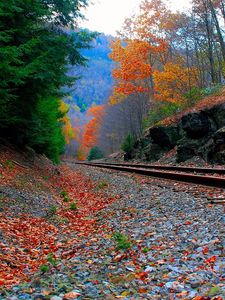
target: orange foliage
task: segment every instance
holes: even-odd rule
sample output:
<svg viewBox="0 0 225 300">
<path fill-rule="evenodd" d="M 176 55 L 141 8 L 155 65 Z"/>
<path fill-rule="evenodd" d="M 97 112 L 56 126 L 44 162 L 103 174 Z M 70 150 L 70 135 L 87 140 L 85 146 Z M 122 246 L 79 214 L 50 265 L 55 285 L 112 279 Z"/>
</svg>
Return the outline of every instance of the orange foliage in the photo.
<svg viewBox="0 0 225 300">
<path fill-rule="evenodd" d="M 133 38 L 137 38 L 143 40 L 151 41 L 155 41 L 156 37 L 156 32 L 161 33 L 161 22 L 164 18 L 168 11 L 164 3 L 160 0 L 143 0 L 140 5 L 139 10 L 139 14 L 126 19 L 123 29 L 123 33 L 128 37 Z"/>
<path fill-rule="evenodd" d="M 140 5 L 138 14 L 126 19 L 124 23 L 123 29 L 122 36 L 131 39 L 136 39 L 147 42 L 149 45 L 149 63 L 153 66 L 156 62 L 156 61 L 164 64 L 168 58 L 168 43 L 165 39 L 165 34 L 164 21 L 170 12 L 166 7 L 164 3 L 160 0 L 143 0 Z"/>
<path fill-rule="evenodd" d="M 120 102 L 123 95 L 127 96 L 134 93 L 146 93 L 153 94 L 154 85 L 152 78 L 153 70 L 161 65 L 166 63 L 168 59 L 168 43 L 165 39 L 165 31 L 163 27 L 163 21 L 168 12 L 165 6 L 161 0 L 143 0 L 140 6 L 140 9 L 138 14 L 126 19 L 123 28 L 121 35 L 124 39 L 125 43 L 118 39 L 111 45 L 112 52 L 109 56 L 119 65 L 113 72 L 113 76 L 117 81 L 110 103 L 113 104 Z"/>
<path fill-rule="evenodd" d="M 184 67 L 178 63 L 174 63 L 170 62 L 165 65 L 163 71 L 157 71 L 159 70 L 154 71 L 153 78 L 154 76 L 155 91 L 156 93 L 155 98 L 162 101 L 166 101 L 176 103 L 184 103 L 185 99 L 184 94 L 188 92 L 192 87 L 198 87 L 198 71 L 195 67 L 189 68 Z"/>
<path fill-rule="evenodd" d="M 113 97 L 111 102 L 120 102 L 121 98 L 123 98 L 123 95 L 129 95 L 133 93 L 139 93 L 148 92 L 149 88 L 145 81 L 145 79 L 149 78 L 152 74 L 152 70 L 151 66 L 148 61 L 149 51 L 151 47 L 149 43 L 144 41 L 134 40 L 130 40 L 126 41 L 126 45 L 122 45 L 122 40 L 118 39 L 111 44 L 112 53 L 109 56 L 111 59 L 118 63 L 118 68 L 113 70 L 113 77 L 117 80 L 117 84 L 114 89 Z"/>
<path fill-rule="evenodd" d="M 96 146 L 98 140 L 100 128 L 103 120 L 103 118 L 105 111 L 105 107 L 104 105 L 100 105 L 98 106 L 94 106 L 89 109 L 87 113 L 87 117 L 91 117 L 90 121 L 86 124 L 82 138 L 80 147 L 78 151 L 78 158 L 81 160 L 85 160 L 87 155 L 89 151 L 92 147 Z"/>
</svg>

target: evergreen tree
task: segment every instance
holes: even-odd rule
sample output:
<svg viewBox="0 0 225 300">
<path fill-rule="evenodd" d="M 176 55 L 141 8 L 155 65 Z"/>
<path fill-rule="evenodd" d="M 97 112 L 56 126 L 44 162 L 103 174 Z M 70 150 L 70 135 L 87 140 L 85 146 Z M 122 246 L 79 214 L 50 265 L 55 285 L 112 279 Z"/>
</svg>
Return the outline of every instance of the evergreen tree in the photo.
<svg viewBox="0 0 225 300">
<path fill-rule="evenodd" d="M 88 161 L 94 160 L 96 159 L 100 159 L 104 157 L 104 156 L 100 149 L 96 146 L 92 148 L 91 149 L 88 155 Z"/>
<path fill-rule="evenodd" d="M 80 16 L 80 7 L 88 5 L 86 0 L 69 0 L 65 1 L 57 0 L 9 0 L 0 2 L 0 118 L 0 135 L 15 143 L 22 145 L 26 144 L 34 147 L 34 149 L 51 157 L 50 150 L 54 134 L 59 135 L 62 125 L 60 120 L 61 116 L 59 110 L 58 99 L 63 96 L 61 87 L 72 84 L 75 78 L 68 77 L 68 64 L 76 65 L 85 64 L 85 60 L 78 50 L 88 47 L 95 34 L 91 34 L 85 31 L 69 32 L 65 28 L 65 26 L 74 27 L 77 17 Z M 59 149 L 55 153 L 60 153 L 62 149 L 62 141 L 58 143 Z M 47 141 L 40 146 L 39 142 L 43 138 Z M 46 121 L 40 122 L 39 118 Z M 45 134 L 49 135 L 49 139 Z"/>
<path fill-rule="evenodd" d="M 130 159 L 131 158 L 131 154 L 135 144 L 135 139 L 133 135 L 129 133 L 124 139 L 122 143 L 121 148 L 125 153 L 126 151 L 126 155 L 125 157 L 126 159 Z"/>
</svg>

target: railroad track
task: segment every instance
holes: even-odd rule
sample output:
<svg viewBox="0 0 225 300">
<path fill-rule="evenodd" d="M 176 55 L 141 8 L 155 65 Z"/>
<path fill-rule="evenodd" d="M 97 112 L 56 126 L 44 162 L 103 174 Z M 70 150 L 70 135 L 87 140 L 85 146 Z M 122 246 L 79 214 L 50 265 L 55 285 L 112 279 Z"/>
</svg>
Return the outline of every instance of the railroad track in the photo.
<svg viewBox="0 0 225 300">
<path fill-rule="evenodd" d="M 85 165 L 102 168 L 109 169 L 126 172 L 139 174 L 157 178 L 173 180 L 183 182 L 196 184 L 220 188 L 225 188 L 225 176 L 221 177 L 209 175 L 213 173 L 214 174 L 225 175 L 225 169 L 211 168 L 188 167 L 178 166 L 156 166 L 141 164 L 134 164 L 102 163 L 80 162 L 75 162 L 78 164 Z"/>
</svg>

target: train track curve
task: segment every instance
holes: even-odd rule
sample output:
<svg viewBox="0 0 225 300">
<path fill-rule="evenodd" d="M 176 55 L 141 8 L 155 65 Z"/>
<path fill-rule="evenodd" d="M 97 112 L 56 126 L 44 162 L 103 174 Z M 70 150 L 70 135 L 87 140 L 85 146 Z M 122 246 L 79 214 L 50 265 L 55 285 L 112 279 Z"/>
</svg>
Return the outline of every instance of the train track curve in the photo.
<svg viewBox="0 0 225 300">
<path fill-rule="evenodd" d="M 78 164 L 90 166 L 120 171 L 139 174 L 157 178 L 173 180 L 183 182 L 202 185 L 219 188 L 223 188 L 225 189 L 225 169 L 213 168 L 186 167 L 182 166 L 170 166 L 164 165 L 166 166 L 157 165 L 157 166 L 141 164 L 114 163 L 103 163 L 81 162 L 74 162 Z M 224 175 L 222 176 L 208 175 L 211 174 Z"/>
</svg>

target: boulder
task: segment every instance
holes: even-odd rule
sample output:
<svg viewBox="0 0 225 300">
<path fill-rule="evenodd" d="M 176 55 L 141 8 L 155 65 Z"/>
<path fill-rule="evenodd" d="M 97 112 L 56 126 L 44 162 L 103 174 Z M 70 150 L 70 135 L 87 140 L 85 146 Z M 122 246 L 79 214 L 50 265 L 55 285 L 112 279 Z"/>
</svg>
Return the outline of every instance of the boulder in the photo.
<svg viewBox="0 0 225 300">
<path fill-rule="evenodd" d="M 148 144 L 145 144 L 145 147 L 142 147 L 143 143 L 141 142 L 140 141 L 139 147 L 135 149 L 134 150 L 132 153 L 132 158 L 134 158 L 145 161 L 152 162 L 157 160 L 168 150 L 164 150 L 157 144 L 153 144 L 155 143 L 148 142 Z"/>
<path fill-rule="evenodd" d="M 198 142 L 194 141 L 187 141 L 187 139 L 184 143 L 184 141 L 179 144 L 177 148 L 177 161 L 178 163 L 183 162 L 190 159 L 195 156 L 198 156 L 198 152 L 199 146 Z"/>
<path fill-rule="evenodd" d="M 224 150 L 225 150 L 225 127 L 220 128 L 216 133 L 215 133 L 213 137 L 214 143 L 217 148 L 217 149 Z"/>
<path fill-rule="evenodd" d="M 170 125 L 172 126 L 158 126 L 150 128 L 148 135 L 154 143 L 165 149 L 169 150 L 175 147 L 177 143 L 177 142 L 181 137 L 178 130 L 178 127 L 174 125 Z"/>
<path fill-rule="evenodd" d="M 190 139 L 200 139 L 206 136 L 210 135 L 217 130 L 217 126 L 214 121 L 214 120 L 210 118 L 207 114 L 202 111 L 198 113 L 190 113 L 182 117 L 179 124 L 180 129 L 185 132 L 186 137 Z"/>
<path fill-rule="evenodd" d="M 151 143 L 153 144 L 149 144 L 149 146 L 144 149 L 144 153 L 146 158 L 146 161 L 152 162 L 156 161 L 162 157 L 164 153 L 168 152 L 167 151 L 162 149 L 158 144 L 157 144 Z"/>
<path fill-rule="evenodd" d="M 177 162 L 183 162 L 197 156 L 209 162 L 219 164 L 225 164 L 225 102 L 224 104 L 220 104 L 210 108 L 188 113 L 181 118 L 178 124 L 166 126 L 154 126 L 146 130 L 144 136 L 136 144 L 132 153 L 132 158 L 137 158 L 141 160 L 152 162 L 159 160 L 162 156 L 173 148 L 177 147 L 177 151 L 176 158 Z"/>
<path fill-rule="evenodd" d="M 223 164 L 225 164 L 225 127 L 221 127 L 214 135 L 213 138 L 213 142 L 211 148 L 210 150 L 209 148 L 208 160 L 214 163 Z"/>
<path fill-rule="evenodd" d="M 214 120 L 216 124 L 218 129 L 225 126 L 225 103 L 217 105 L 216 105 L 208 109 L 205 109 L 204 111 L 210 118 L 214 119 Z"/>
</svg>

